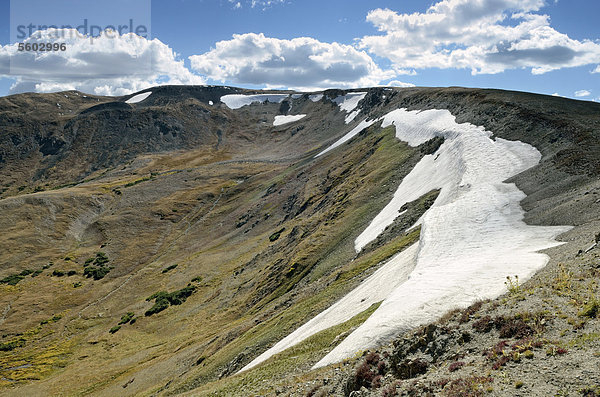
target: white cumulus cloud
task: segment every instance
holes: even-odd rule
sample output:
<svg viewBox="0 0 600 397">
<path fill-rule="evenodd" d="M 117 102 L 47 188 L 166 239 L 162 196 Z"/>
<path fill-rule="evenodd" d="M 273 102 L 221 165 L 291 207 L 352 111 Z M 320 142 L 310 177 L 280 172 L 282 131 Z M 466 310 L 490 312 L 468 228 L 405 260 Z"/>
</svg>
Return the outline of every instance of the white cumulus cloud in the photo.
<svg viewBox="0 0 600 397">
<path fill-rule="evenodd" d="M 393 80 L 386 84 L 387 86 L 394 87 L 404 87 L 402 88 L 409 87 L 415 87 L 415 85 L 411 83 L 404 82 L 396 80 Z"/>
<path fill-rule="evenodd" d="M 58 43 L 63 41 L 66 45 L 65 51 L 19 51 L 18 44 L 0 46 L 0 64 L 11 65 L 0 70 L 0 75 L 16 78 L 16 82 L 11 88 L 11 93 L 30 91 L 47 92 L 74 89 L 102 95 L 122 95 L 160 84 L 203 84 L 206 79 L 190 72 L 172 49 L 157 39 L 149 40 L 134 34 L 120 35 L 116 32 L 108 31 L 93 39 L 81 35 L 72 29 L 50 29 L 34 33 L 24 44 Z"/>
<path fill-rule="evenodd" d="M 396 68 L 443 68 L 470 69 L 473 74 L 485 73 L 489 74 L 498 73 L 508 69 L 527 68 L 534 74 L 540 74 L 561 68 L 600 63 L 600 45 L 590 40 L 574 40 L 552 28 L 548 16 L 540 13 L 544 0 L 443 0 L 434 4 L 423 13 L 403 14 L 387 9 L 376 9 L 369 12 L 367 18 L 382 34 L 362 37 L 359 42 L 359 46 L 378 56 L 390 59 Z"/>
<path fill-rule="evenodd" d="M 206 53 L 190 57 L 192 69 L 215 80 L 223 82 L 227 81 L 236 84 L 246 84 L 265 85 L 269 87 L 287 87 L 295 89 L 316 89 L 332 87 L 346 88 L 377 85 L 381 81 L 395 77 L 396 73 L 390 70 L 382 70 L 365 51 L 358 50 L 350 45 L 335 43 L 325 43 L 309 37 L 301 37 L 288 40 L 266 37 L 263 33 L 234 34 L 231 40 L 217 42 L 215 48 Z"/>
<path fill-rule="evenodd" d="M 579 90 L 574 93 L 575 95 L 575 97 L 586 97 L 591 95 L 591 92 L 588 90 Z"/>
</svg>

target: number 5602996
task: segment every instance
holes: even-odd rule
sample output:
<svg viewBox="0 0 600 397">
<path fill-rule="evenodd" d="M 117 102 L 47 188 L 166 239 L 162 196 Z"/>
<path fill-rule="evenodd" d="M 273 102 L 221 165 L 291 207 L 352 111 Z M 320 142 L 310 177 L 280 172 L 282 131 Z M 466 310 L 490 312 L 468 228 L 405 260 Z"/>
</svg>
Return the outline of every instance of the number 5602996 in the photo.
<svg viewBox="0 0 600 397">
<path fill-rule="evenodd" d="M 66 43 L 18 43 L 18 51 L 31 51 L 38 52 L 59 51 L 66 51 L 67 47 L 66 48 Z"/>
</svg>

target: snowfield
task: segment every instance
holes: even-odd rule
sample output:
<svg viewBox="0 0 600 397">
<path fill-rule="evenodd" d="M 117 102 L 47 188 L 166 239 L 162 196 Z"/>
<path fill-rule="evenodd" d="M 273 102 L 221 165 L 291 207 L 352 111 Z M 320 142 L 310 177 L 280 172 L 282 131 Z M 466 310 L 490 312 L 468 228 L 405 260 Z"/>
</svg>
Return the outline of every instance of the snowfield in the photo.
<svg viewBox="0 0 600 397">
<path fill-rule="evenodd" d="M 353 111 L 357 107 L 359 102 L 366 96 L 367 92 L 358 92 L 354 93 L 349 93 L 345 95 L 339 96 L 332 101 L 340 106 L 340 109 L 349 113 Z"/>
<path fill-rule="evenodd" d="M 355 93 L 349 93 L 343 96 L 339 96 L 332 101 L 339 106 L 342 111 L 346 111 L 348 114 L 345 119 L 345 123 L 348 124 L 360 113 L 360 109 L 356 109 L 360 101 L 366 96 L 367 92 L 359 92 Z"/>
<path fill-rule="evenodd" d="M 526 280 L 547 263 L 548 256 L 537 251 L 561 244 L 555 241 L 556 236 L 570 229 L 570 227 L 546 227 L 526 225 L 523 221 L 524 212 L 519 203 L 526 196 L 514 184 L 503 181 L 537 164 L 542 156 L 533 146 L 520 142 L 491 138 L 491 132 L 471 124 L 458 124 L 448 110 L 408 111 L 400 109 L 385 115 L 382 126 L 395 125 L 397 137 L 413 146 L 417 146 L 436 136 L 444 137 L 445 141 L 436 153 L 425 156 L 402 182 L 392 200 L 357 239 L 354 245 L 357 251 L 380 234 L 395 218 L 403 205 L 434 189 L 442 189 L 434 204 L 421 218 L 421 234 L 415 268 L 407 281 L 393 291 L 372 316 L 315 366 L 324 366 L 350 356 L 360 349 L 367 349 L 388 342 L 407 329 L 435 320 L 454 307 L 466 307 L 478 299 L 494 298 L 506 291 L 504 283 L 507 276 L 518 275 L 520 280 Z"/>
<path fill-rule="evenodd" d="M 127 100 L 125 102 L 129 104 L 136 103 L 138 103 L 144 100 L 149 97 L 152 93 L 151 91 L 143 93 L 134 96 Z"/>
<path fill-rule="evenodd" d="M 383 300 L 397 287 L 407 279 L 414 266 L 414 259 L 419 245 L 415 243 L 410 247 L 399 253 L 374 273 L 352 292 L 283 339 L 270 349 L 245 366 L 240 372 L 252 368 L 272 356 L 302 341 L 316 333 L 335 325 L 345 322 L 368 308 L 373 304 Z"/>
<path fill-rule="evenodd" d="M 279 115 L 275 116 L 273 123 L 273 126 L 278 126 L 294 122 L 299 120 L 305 117 L 307 115 L 305 114 L 300 114 L 298 115 Z"/>
<path fill-rule="evenodd" d="M 313 95 L 310 95 L 309 98 L 312 102 L 316 102 L 320 101 L 323 97 L 323 94 L 317 94 Z"/>
<path fill-rule="evenodd" d="M 433 321 L 452 309 L 466 307 L 479 299 L 494 298 L 505 292 L 506 277 L 517 275 L 523 282 L 547 264 L 548 256 L 537 251 L 561 244 L 554 239 L 571 227 L 530 226 L 523 222 L 524 213 L 519 203 L 526 196 L 512 183 L 504 183 L 507 179 L 536 165 L 542 156 L 533 146 L 521 142 L 490 138 L 492 133 L 472 124 L 457 124 L 454 117 L 446 110 L 407 111 L 401 108 L 384 115 L 382 126 L 395 125 L 396 137 L 412 146 L 417 146 L 436 136 L 446 139 L 435 153 L 425 156 L 402 181 L 390 203 L 379 213 L 355 241 L 355 250 L 359 251 L 376 237 L 400 215 L 400 207 L 434 189 L 442 190 L 435 202 L 417 223 L 421 225 L 420 241 L 391 260 L 345 297 L 289 335 L 244 368 L 248 369 L 288 347 L 295 345 L 317 332 L 345 321 L 366 308 L 357 302 L 366 297 L 365 302 L 384 301 L 365 322 L 314 366 L 321 367 L 354 355 L 357 351 L 371 348 L 389 342 L 406 330 Z M 321 155 L 349 140 L 371 122 L 364 121 L 356 128 L 324 151 Z M 381 271 L 387 275 L 374 282 Z"/>
<path fill-rule="evenodd" d="M 350 113 L 345 117 L 345 123 L 348 124 L 353 121 L 360 112 L 361 111 L 360 109 L 356 109 Z"/>
<path fill-rule="evenodd" d="M 253 95 L 233 94 L 221 96 L 220 101 L 222 102 L 231 109 L 238 109 L 244 106 L 249 105 L 256 102 L 261 103 L 266 101 L 276 103 L 280 103 L 291 95 L 287 94 L 261 94 Z"/>
</svg>

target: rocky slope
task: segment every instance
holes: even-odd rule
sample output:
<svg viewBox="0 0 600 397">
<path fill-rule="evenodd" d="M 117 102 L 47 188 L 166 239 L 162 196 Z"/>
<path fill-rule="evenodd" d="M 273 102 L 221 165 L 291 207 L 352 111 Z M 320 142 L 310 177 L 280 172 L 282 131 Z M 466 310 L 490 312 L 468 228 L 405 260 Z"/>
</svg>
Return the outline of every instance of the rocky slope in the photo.
<svg viewBox="0 0 600 397">
<path fill-rule="evenodd" d="M 75 394 L 112 395 L 221 395 L 316 394 L 403 395 L 489 393 L 508 395 L 597 393 L 598 377 L 598 249 L 588 250 L 600 228 L 600 104 L 524 93 L 456 88 L 367 88 L 352 122 L 335 101 L 345 91 L 287 95 L 279 101 L 260 101 L 233 110 L 220 100 L 225 95 L 266 93 L 226 87 L 154 87 L 146 100 L 127 104 L 129 97 L 97 97 L 75 92 L 18 95 L 0 98 L 0 228 L 0 335 L 0 393 L 12 395 Z M 403 179 L 424 156 L 436 152 L 441 142 L 434 139 L 414 148 L 394 138 L 394 128 L 375 123 L 325 156 L 314 156 L 368 117 L 374 119 L 397 109 L 448 109 L 458 121 L 483 126 L 497 137 L 529 143 L 543 154 L 540 163 L 509 180 L 528 195 L 521 203 L 529 225 L 575 225 L 559 239 L 568 243 L 548 250 L 551 262 L 528 283 L 508 284 L 507 295 L 446 316 L 437 324 L 406 334 L 387 348 L 315 371 L 309 369 L 375 311 L 378 303 L 349 320 L 317 334 L 249 371 L 234 375 L 258 355 L 341 298 L 398 253 L 419 239 L 419 229 L 408 229 L 432 204 L 439 193 L 433 190 L 407 205 L 407 214 L 356 256 L 353 242 L 388 202 Z M 273 125 L 275 115 L 308 115 L 288 124 Z"/>
</svg>

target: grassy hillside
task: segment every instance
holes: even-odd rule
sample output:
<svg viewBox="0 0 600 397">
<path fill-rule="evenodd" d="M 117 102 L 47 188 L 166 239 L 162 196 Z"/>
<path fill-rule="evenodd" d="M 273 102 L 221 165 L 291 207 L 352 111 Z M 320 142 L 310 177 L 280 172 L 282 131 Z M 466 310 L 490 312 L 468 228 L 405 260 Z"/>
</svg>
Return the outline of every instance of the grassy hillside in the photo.
<svg viewBox="0 0 600 397">
<path fill-rule="evenodd" d="M 390 198 L 392 188 L 423 154 L 394 139 L 392 129 L 371 128 L 337 154 L 313 162 L 309 156 L 294 162 L 221 162 L 218 150 L 193 167 L 181 168 L 181 156 L 163 157 L 148 156 L 148 163 L 131 174 L 101 177 L 78 186 L 5 199 L 0 203 L 11 216 L 4 219 L 2 262 L 15 264 L 5 268 L 6 278 L 32 270 L 16 283 L 2 283 L 2 304 L 10 308 L 2 324 L 7 355 L 3 357 L 3 386 L 24 395 L 45 390 L 56 392 L 110 394 L 118 390 L 130 393 L 150 392 L 169 384 L 168 390 L 183 391 L 234 373 L 251 358 L 335 301 L 369 274 L 379 263 L 418 239 L 418 231 L 398 235 L 354 261 L 353 239 Z M 186 300 L 147 315 L 157 300 L 146 300 L 156 292 L 179 292 L 188 285 L 194 290 Z M 314 351 L 302 365 L 308 365 L 319 357 Z"/>
<path fill-rule="evenodd" d="M 540 390 L 550 393 L 579 393 L 597 385 L 598 323 L 598 247 L 584 253 L 600 230 L 600 183 L 598 179 L 599 105 L 522 93 L 454 88 L 440 89 L 369 89 L 355 124 L 345 125 L 344 115 L 333 102 L 314 103 L 305 95 L 294 100 L 292 112 L 310 115 L 298 122 L 273 128 L 273 116 L 288 111 L 275 103 L 263 103 L 233 111 L 218 103 L 221 95 L 246 91 L 220 87 L 160 87 L 143 103 L 125 106 L 123 98 L 94 97 L 72 92 L 42 95 L 24 94 L 0 99 L 0 231 L 0 395 L 313 395 L 346 394 L 362 388 L 362 394 L 423 395 L 427 392 L 460 395 L 461 390 L 509 395 Z M 309 369 L 375 310 L 376 305 L 346 322 L 326 330 L 249 371 L 236 375 L 250 361 L 353 289 L 391 257 L 419 240 L 420 229 L 407 230 L 435 200 L 439 191 L 432 191 L 407 206 L 407 213 L 357 256 L 353 241 L 389 201 L 401 181 L 424 155 L 435 151 L 441 142 L 433 140 L 415 148 L 395 139 L 393 127 L 382 129 L 378 122 L 324 157 L 313 157 L 367 116 L 376 118 L 400 106 L 411 109 L 448 108 L 460 121 L 484 125 L 499 137 L 530 142 L 544 154 L 540 164 L 512 179 L 529 196 L 522 202 L 529 224 L 569 224 L 577 226 L 560 238 L 567 244 L 549 250 L 551 264 L 528 283 L 510 284 L 505 297 L 447 316 L 432 328 L 417 329 L 380 351 L 315 371 Z M 531 359 L 513 345 L 526 337 L 537 343 Z M 525 329 L 526 334 L 500 334 L 507 321 Z M 493 369 L 502 356 L 509 360 Z M 334 99 L 341 91 L 325 92 Z"/>
</svg>

